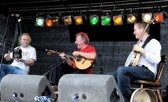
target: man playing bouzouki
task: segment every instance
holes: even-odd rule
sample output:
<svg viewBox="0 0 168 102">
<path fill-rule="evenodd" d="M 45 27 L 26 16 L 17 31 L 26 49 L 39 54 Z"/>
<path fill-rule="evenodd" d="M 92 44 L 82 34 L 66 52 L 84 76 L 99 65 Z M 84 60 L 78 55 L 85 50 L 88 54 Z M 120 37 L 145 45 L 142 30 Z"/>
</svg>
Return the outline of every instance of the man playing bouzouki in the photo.
<svg viewBox="0 0 168 102">
<path fill-rule="evenodd" d="M 72 53 L 72 57 L 67 56 L 64 52 L 60 53 L 56 52 L 54 53 L 60 54 L 58 55 L 62 58 L 61 59 L 65 60 L 63 64 L 60 67 L 56 68 L 56 72 L 57 82 L 54 84 L 58 84 L 59 79 L 63 76 L 61 75 L 73 73 L 78 74 L 92 74 L 93 68 L 93 62 L 95 61 L 96 57 L 96 50 L 94 46 L 93 48 L 93 46 L 89 44 L 89 38 L 87 34 L 83 32 L 80 32 L 76 34 L 76 38 L 75 43 L 77 47 L 77 50 Z M 85 63 L 87 64 L 83 66 L 88 66 L 88 69 L 87 67 L 83 67 L 82 64 L 86 64 Z M 75 65 L 77 64 L 79 63 L 79 65 Z M 79 58 L 77 59 L 74 58 Z M 81 60 L 83 61 L 80 61 Z"/>
<path fill-rule="evenodd" d="M 137 39 L 141 41 L 139 43 L 134 45 L 132 50 L 126 61 L 125 66 L 119 66 L 116 72 L 113 72 L 108 74 L 112 74 L 115 78 L 122 93 L 126 102 L 130 102 L 131 93 L 130 86 L 131 81 L 133 81 L 139 79 L 150 80 L 154 80 L 157 72 L 157 67 L 161 59 L 161 45 L 159 41 L 153 38 L 152 37 L 149 41 L 149 26 L 146 30 L 147 25 L 149 25 L 143 22 L 139 22 L 134 24 L 134 31 L 133 33 Z M 131 63 L 130 59 L 133 59 L 135 56 L 132 57 L 135 53 L 136 52 L 140 53 L 140 58 L 139 56 L 138 62 L 136 66 L 133 66 L 129 63 Z M 143 33 L 143 37 L 142 35 Z M 145 47 L 144 45 L 145 43 Z"/>
</svg>

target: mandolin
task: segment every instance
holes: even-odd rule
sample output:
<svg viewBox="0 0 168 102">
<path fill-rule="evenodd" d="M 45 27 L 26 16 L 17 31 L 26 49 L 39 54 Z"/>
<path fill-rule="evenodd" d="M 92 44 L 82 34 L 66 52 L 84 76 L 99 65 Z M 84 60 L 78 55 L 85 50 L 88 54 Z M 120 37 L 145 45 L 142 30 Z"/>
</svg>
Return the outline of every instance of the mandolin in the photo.
<svg viewBox="0 0 168 102">
<path fill-rule="evenodd" d="M 81 56 L 76 57 L 71 55 L 65 54 L 65 57 L 69 59 L 72 59 L 74 62 L 77 68 L 81 70 L 84 70 L 91 67 L 93 64 L 94 60 L 90 60 L 85 58 Z M 47 54 L 48 55 L 55 54 L 59 54 L 62 53 L 54 50 L 47 50 L 46 48 Z"/>
</svg>

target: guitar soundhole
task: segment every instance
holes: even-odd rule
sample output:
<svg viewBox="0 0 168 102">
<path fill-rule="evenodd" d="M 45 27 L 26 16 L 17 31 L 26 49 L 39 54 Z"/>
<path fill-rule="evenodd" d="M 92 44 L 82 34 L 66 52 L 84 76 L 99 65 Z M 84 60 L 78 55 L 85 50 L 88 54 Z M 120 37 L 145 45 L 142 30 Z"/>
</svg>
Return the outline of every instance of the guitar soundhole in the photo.
<svg viewBox="0 0 168 102">
<path fill-rule="evenodd" d="M 77 58 L 77 61 L 81 61 L 81 58 Z"/>
</svg>

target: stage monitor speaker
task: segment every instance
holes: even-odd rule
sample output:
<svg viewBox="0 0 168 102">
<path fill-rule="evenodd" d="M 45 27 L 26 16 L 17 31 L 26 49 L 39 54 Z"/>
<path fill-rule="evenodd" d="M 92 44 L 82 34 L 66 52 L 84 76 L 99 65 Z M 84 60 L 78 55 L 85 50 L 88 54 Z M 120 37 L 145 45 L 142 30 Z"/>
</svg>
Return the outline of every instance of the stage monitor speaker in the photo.
<svg viewBox="0 0 168 102">
<path fill-rule="evenodd" d="M 5 76 L 4 76 L 1 81 L 1 87 L 0 85 L 1 91 L 1 101 L 6 102 L 34 102 L 34 97 L 37 96 L 47 96 L 54 99 L 57 97 L 54 94 L 53 90 L 51 88 L 50 84 L 45 76 L 37 75 L 32 75 L 14 74 L 9 74 Z"/>
<path fill-rule="evenodd" d="M 113 76 L 111 75 L 107 75 L 85 74 L 67 74 L 62 77 L 61 78 L 58 85 L 58 101 L 61 102 L 125 102 L 123 97 L 121 93 Z"/>
</svg>

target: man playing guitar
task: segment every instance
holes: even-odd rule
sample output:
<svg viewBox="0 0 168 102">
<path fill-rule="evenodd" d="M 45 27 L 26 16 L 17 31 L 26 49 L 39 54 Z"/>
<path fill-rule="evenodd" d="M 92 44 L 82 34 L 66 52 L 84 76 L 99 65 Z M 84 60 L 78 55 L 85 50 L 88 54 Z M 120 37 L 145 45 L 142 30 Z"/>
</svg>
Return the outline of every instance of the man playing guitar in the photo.
<svg viewBox="0 0 168 102">
<path fill-rule="evenodd" d="M 89 44 L 89 39 L 86 33 L 82 32 L 80 32 L 76 34 L 76 39 L 75 43 L 77 47 L 78 51 L 74 51 L 72 54 L 73 56 L 78 57 L 83 57 L 90 60 L 95 60 L 96 56 L 96 51 L 94 47 L 90 45 Z M 66 60 L 67 64 L 73 68 L 78 69 L 75 64 L 74 61 L 69 58 L 65 57 L 65 53 L 60 53 L 59 55 L 61 58 Z M 91 74 L 92 72 L 92 68 L 88 68 L 84 70 L 82 72 L 82 69 L 79 73 L 80 73 L 80 72 L 85 73 Z M 78 72 L 79 70 L 78 71 L 76 70 L 74 71 L 76 71 Z"/>
<path fill-rule="evenodd" d="M 87 59 L 83 61 L 83 64 L 86 62 L 84 61 L 91 60 L 91 62 L 94 62 L 96 58 L 96 50 L 94 46 L 93 48 L 93 46 L 89 44 L 89 38 L 87 34 L 83 32 L 80 32 L 76 34 L 76 39 L 75 43 L 77 47 L 77 51 L 75 51 L 71 54 L 75 57 L 83 58 Z M 75 62 L 75 61 L 79 61 L 77 60 L 79 59 L 75 60 L 71 57 L 67 57 L 65 53 L 63 52 L 61 53 L 59 53 L 59 55 L 61 58 L 61 59 L 65 60 L 66 63 L 63 63 L 60 67 L 56 68 L 56 72 L 57 82 L 56 84 L 58 84 L 59 79 L 63 76 L 61 75 L 73 73 L 78 74 L 92 74 L 93 68 L 93 63 L 88 66 L 88 69 L 87 67 L 82 69 L 77 67 L 76 63 Z"/>
<path fill-rule="evenodd" d="M 122 93 L 126 102 L 130 102 L 131 93 L 131 89 L 130 86 L 131 82 L 138 79 L 149 80 L 154 80 L 157 72 L 157 67 L 159 63 L 161 60 L 161 45 L 160 43 L 157 39 L 153 38 L 149 39 L 151 40 L 147 40 L 150 38 L 149 31 L 149 27 L 147 26 L 148 24 L 144 22 L 138 22 L 134 24 L 134 30 L 133 34 L 136 36 L 134 37 L 140 41 L 139 43 L 134 45 L 131 52 L 128 57 L 126 61 L 125 66 L 121 66 L 117 68 L 117 71 L 109 73 L 110 74 L 112 74 L 115 78 Z M 131 55 L 135 53 L 136 52 L 140 53 L 140 56 L 138 62 L 137 60 L 137 65 L 130 64 L 131 60 L 128 60 L 136 57 Z M 142 35 L 143 33 L 143 37 Z M 145 43 L 145 47 L 144 45 Z M 148 29 L 145 29 L 146 28 Z"/>
</svg>

